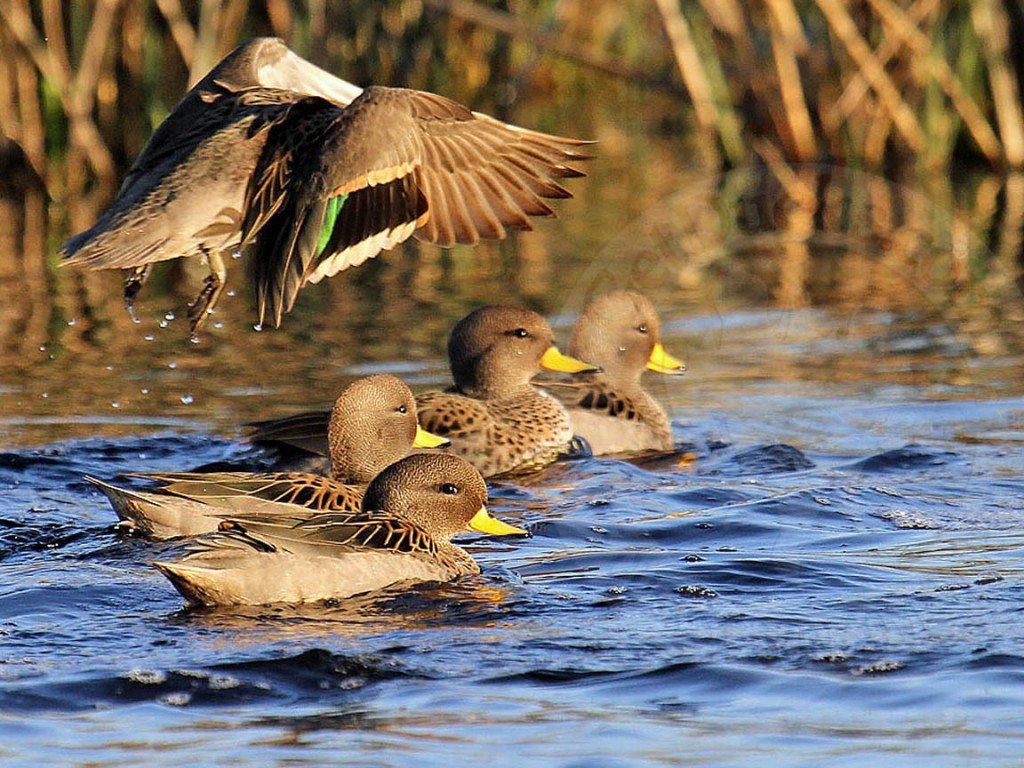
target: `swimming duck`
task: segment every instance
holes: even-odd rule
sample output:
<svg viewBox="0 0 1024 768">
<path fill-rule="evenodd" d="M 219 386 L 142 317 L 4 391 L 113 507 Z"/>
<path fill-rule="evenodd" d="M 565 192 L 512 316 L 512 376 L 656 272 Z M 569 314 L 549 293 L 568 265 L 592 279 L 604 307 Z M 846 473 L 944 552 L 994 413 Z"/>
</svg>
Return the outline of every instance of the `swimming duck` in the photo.
<svg viewBox="0 0 1024 768">
<path fill-rule="evenodd" d="M 107 496 L 125 528 L 158 539 L 205 533 L 216 530 L 226 513 L 259 511 L 269 515 L 282 510 L 294 515 L 293 504 L 315 511 L 359 511 L 366 485 L 385 467 L 408 454 L 413 447 L 425 448 L 445 446 L 449 442 L 425 431 L 417 425 L 415 404 L 411 391 L 399 378 L 389 375 L 374 375 L 354 381 L 340 394 L 330 414 L 327 440 L 331 457 L 331 477 L 295 472 L 257 473 L 159 473 L 134 475 L 164 483 L 153 491 L 139 491 L 121 488 L 94 478 L 86 478 Z"/>
<path fill-rule="evenodd" d="M 568 410 L 574 433 L 587 441 L 595 455 L 632 451 L 669 450 L 673 445 L 669 419 L 661 405 L 642 387 L 641 374 L 646 370 L 671 375 L 682 375 L 686 367 L 665 350 L 660 339 L 660 322 L 654 305 L 643 295 L 635 291 L 621 290 L 597 297 L 588 303 L 575 324 L 569 347 L 570 354 L 601 366 L 602 372 L 584 372 L 571 382 L 544 382 L 543 387 L 561 400 Z"/>
<path fill-rule="evenodd" d="M 538 470 L 564 453 L 573 433 L 564 406 L 530 383 L 541 369 L 573 373 L 599 370 L 596 366 L 561 353 L 553 343 L 554 336 L 547 322 L 535 312 L 508 306 L 492 306 L 476 309 L 454 326 L 448 341 L 448 358 L 455 385 L 445 391 L 423 393 L 415 397 L 420 427 L 452 441 L 448 451 L 466 459 L 485 477 Z M 264 444 L 278 442 L 306 450 L 324 453 L 326 412 L 310 412 L 254 424 L 253 441 Z"/>
<path fill-rule="evenodd" d="M 364 496 L 362 511 L 323 513 L 310 517 L 305 509 L 294 508 L 294 514 L 240 514 L 225 522 L 222 532 L 198 539 L 192 552 L 179 561 L 154 563 L 190 603 L 208 605 L 295 603 L 341 599 L 402 584 L 446 581 L 480 572 L 479 566 L 467 552 L 450 541 L 456 535 L 467 530 L 494 535 L 527 534 L 524 530 L 492 518 L 486 510 L 487 488 L 479 473 L 458 457 L 440 454 L 408 456 L 387 468 L 371 482 Z"/>
<path fill-rule="evenodd" d="M 130 268 L 124 295 L 130 309 L 154 262 L 201 255 L 211 270 L 188 313 L 193 334 L 203 325 L 225 288 L 227 255 L 245 251 L 252 256 L 260 324 L 269 318 L 277 326 L 302 287 L 359 264 L 413 236 L 443 246 L 504 238 L 508 228 L 531 229 L 530 217 L 555 215 L 543 199 L 572 197 L 556 180 L 584 175 L 566 163 L 587 158 L 579 150 L 583 142 L 523 129 L 474 112 L 441 96 L 415 90 L 371 86 L 362 90 L 304 61 L 276 38 L 257 38 L 238 47 L 192 88 L 154 133 L 126 177 L 114 202 L 91 228 L 68 239 L 62 250 L 64 262 L 94 269 Z"/>
</svg>

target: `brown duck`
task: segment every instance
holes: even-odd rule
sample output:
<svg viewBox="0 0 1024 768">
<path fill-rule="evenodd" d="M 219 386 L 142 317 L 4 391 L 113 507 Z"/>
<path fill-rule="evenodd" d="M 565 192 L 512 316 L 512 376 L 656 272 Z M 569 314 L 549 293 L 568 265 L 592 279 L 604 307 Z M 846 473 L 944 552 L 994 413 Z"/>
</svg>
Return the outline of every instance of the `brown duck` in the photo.
<svg viewBox="0 0 1024 768">
<path fill-rule="evenodd" d="M 327 440 L 332 461 L 332 477 L 293 472 L 261 473 L 163 473 L 134 475 L 164 483 L 153 491 L 138 491 L 122 488 L 88 477 L 109 499 L 122 522 L 121 527 L 158 539 L 199 534 L 216 530 L 226 514 L 257 511 L 268 516 L 282 511 L 294 516 L 296 505 L 315 512 L 359 510 L 365 487 L 383 468 L 408 454 L 411 449 L 448 445 L 448 441 L 430 434 L 417 425 L 415 403 L 408 387 L 399 378 L 389 375 L 374 375 L 355 381 L 342 392 L 330 413 Z"/>
<path fill-rule="evenodd" d="M 360 594 L 418 582 L 443 582 L 481 571 L 468 552 L 450 542 L 455 535 L 468 530 L 495 535 L 526 534 L 524 530 L 496 520 L 486 511 L 487 489 L 481 476 L 466 462 L 450 455 L 412 455 L 386 468 L 366 489 L 362 511 L 321 513 L 310 517 L 305 509 L 271 514 L 239 514 L 223 524 L 223 532 L 198 539 L 193 552 L 178 562 L 159 562 L 155 564 L 190 603 L 208 605 L 295 603 L 342 599 Z"/>
<path fill-rule="evenodd" d="M 660 322 L 655 308 L 646 297 L 636 291 L 616 291 L 591 300 L 586 306 L 575 324 L 569 348 L 571 354 L 601 366 L 601 373 L 580 373 L 573 382 L 545 382 L 542 386 L 557 397 L 567 408 L 575 434 L 586 439 L 595 455 L 648 450 L 670 450 L 673 445 L 669 419 L 661 405 L 642 387 L 641 376 L 645 370 L 678 376 L 685 372 L 685 365 L 665 351 L 660 339 Z"/>
<path fill-rule="evenodd" d="M 547 322 L 535 312 L 513 307 L 495 306 L 476 309 L 452 328 L 447 349 L 454 385 L 447 390 L 416 395 L 420 426 L 451 441 L 448 451 L 468 459 L 485 477 L 538 470 L 565 452 L 573 433 L 564 407 L 530 383 L 541 369 L 573 373 L 598 370 L 595 366 L 561 353 L 553 343 L 553 334 Z M 254 424 L 253 441 L 263 444 L 278 443 L 323 454 L 326 450 L 327 412 L 309 412 Z"/>
<path fill-rule="evenodd" d="M 128 173 L 114 202 L 90 229 L 69 239 L 63 247 L 64 262 L 93 269 L 130 268 L 124 295 L 130 307 L 155 262 L 182 257 L 203 257 L 211 269 L 201 292 L 188 309 L 193 332 L 201 326 L 218 301 L 226 280 L 225 256 L 243 251 L 251 255 L 261 324 L 267 318 L 277 326 L 302 287 L 360 263 L 411 237 L 445 246 L 505 237 L 507 229 L 531 229 L 530 217 L 555 215 L 544 199 L 572 196 L 557 180 L 584 175 L 566 163 L 587 158 L 578 151 L 582 142 L 518 128 L 472 111 L 441 96 L 413 90 L 372 86 L 362 89 L 338 79 L 300 58 L 275 38 L 249 40 L 225 58 L 189 92 L 155 132 Z"/>
</svg>

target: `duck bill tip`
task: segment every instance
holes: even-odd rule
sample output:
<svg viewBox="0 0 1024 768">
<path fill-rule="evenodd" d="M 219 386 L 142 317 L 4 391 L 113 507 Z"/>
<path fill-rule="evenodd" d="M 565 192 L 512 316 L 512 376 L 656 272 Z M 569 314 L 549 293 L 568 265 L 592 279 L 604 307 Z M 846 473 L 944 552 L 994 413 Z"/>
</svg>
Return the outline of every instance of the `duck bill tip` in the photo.
<svg viewBox="0 0 1024 768">
<path fill-rule="evenodd" d="M 672 375 L 681 375 L 686 372 L 687 368 L 685 364 L 667 352 L 659 341 L 654 346 L 647 361 L 646 366 L 647 370 L 663 374 Z"/>
<path fill-rule="evenodd" d="M 551 346 L 545 352 L 541 359 L 541 366 L 544 370 L 568 373 L 600 372 L 602 368 L 564 354 L 555 346 Z"/>
<path fill-rule="evenodd" d="M 474 515 L 468 523 L 468 529 L 480 533 L 499 536 L 510 535 L 529 535 L 527 530 L 506 523 L 491 516 L 485 507 L 481 507 Z"/>
<path fill-rule="evenodd" d="M 413 443 L 413 448 L 441 448 L 449 446 L 452 442 L 448 439 L 440 436 L 428 431 L 417 425 L 416 431 Z"/>
</svg>

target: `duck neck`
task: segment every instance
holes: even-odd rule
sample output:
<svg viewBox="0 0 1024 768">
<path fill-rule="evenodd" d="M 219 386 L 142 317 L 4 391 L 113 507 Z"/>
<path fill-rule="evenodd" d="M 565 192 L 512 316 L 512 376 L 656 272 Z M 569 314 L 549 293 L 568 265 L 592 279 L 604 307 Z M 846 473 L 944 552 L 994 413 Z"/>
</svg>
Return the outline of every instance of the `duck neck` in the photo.
<svg viewBox="0 0 1024 768">
<path fill-rule="evenodd" d="M 536 390 L 529 382 L 503 383 L 499 386 L 475 385 L 464 383 L 456 383 L 456 389 L 460 394 L 480 400 L 502 400 L 536 394 Z"/>
<path fill-rule="evenodd" d="M 406 454 L 390 455 L 383 441 L 378 441 L 367 435 L 362 435 L 358 423 L 350 424 L 347 429 L 341 425 L 342 419 L 332 415 L 328 435 L 329 452 L 331 463 L 331 479 L 344 484 L 366 485 L 382 470 L 391 463 Z"/>
</svg>

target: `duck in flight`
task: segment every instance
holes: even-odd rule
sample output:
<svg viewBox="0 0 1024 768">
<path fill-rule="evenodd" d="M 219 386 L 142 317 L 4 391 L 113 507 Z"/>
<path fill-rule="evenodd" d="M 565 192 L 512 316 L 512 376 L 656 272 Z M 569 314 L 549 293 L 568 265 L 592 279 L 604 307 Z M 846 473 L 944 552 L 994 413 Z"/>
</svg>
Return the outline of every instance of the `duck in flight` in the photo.
<svg viewBox="0 0 1024 768">
<path fill-rule="evenodd" d="M 257 38 L 238 47 L 190 90 L 150 139 L 123 182 L 115 200 L 91 228 L 70 238 L 61 249 L 64 263 L 92 269 L 128 269 L 124 297 L 131 308 L 154 263 L 182 257 L 203 257 L 211 270 L 187 314 L 194 334 L 215 307 L 226 283 L 225 257 L 245 252 L 252 260 L 259 323 L 279 324 L 303 287 L 356 265 L 412 237 L 444 247 L 506 237 L 508 229 L 531 229 L 530 217 L 555 215 L 545 200 L 571 197 L 559 180 L 585 175 L 569 163 L 587 159 L 586 142 L 523 129 L 475 112 L 442 96 L 415 90 L 375 86 L 359 89 L 304 60 L 275 38 Z"/>
</svg>

